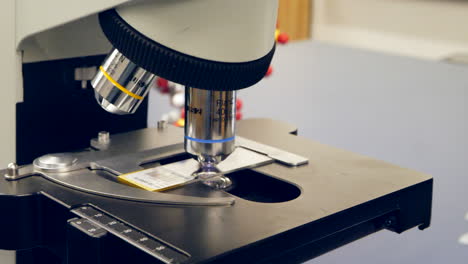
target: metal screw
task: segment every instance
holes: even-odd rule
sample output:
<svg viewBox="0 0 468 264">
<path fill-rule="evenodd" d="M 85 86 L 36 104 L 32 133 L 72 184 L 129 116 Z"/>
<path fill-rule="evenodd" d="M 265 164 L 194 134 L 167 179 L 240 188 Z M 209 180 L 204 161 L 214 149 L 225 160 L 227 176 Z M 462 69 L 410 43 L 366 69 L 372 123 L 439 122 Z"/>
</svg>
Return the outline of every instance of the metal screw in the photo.
<svg viewBox="0 0 468 264">
<path fill-rule="evenodd" d="M 390 227 L 394 225 L 396 221 L 396 218 L 394 216 L 392 216 L 388 218 L 384 221 L 383 225 L 387 228 Z"/>
<path fill-rule="evenodd" d="M 157 122 L 157 126 L 158 130 L 164 130 L 167 126 L 167 121 L 165 120 L 161 120 Z"/>
<path fill-rule="evenodd" d="M 387 219 L 384 224 L 387 228 L 388 227 L 392 225 L 393 223 L 394 222 L 390 219 Z"/>
<path fill-rule="evenodd" d="M 82 90 L 87 88 L 87 81 L 89 81 L 93 79 L 96 74 L 97 70 L 97 67 L 93 67 L 83 67 L 75 68 L 75 72 L 74 76 L 76 81 L 81 81 Z"/>
<path fill-rule="evenodd" d="M 14 178 L 18 176 L 19 174 L 19 166 L 15 163 L 9 163 L 7 167 L 7 170 L 5 176 L 7 178 Z"/>
<path fill-rule="evenodd" d="M 98 142 L 101 144 L 109 144 L 110 142 L 110 136 L 109 132 L 105 131 L 102 131 L 98 133 Z"/>
</svg>

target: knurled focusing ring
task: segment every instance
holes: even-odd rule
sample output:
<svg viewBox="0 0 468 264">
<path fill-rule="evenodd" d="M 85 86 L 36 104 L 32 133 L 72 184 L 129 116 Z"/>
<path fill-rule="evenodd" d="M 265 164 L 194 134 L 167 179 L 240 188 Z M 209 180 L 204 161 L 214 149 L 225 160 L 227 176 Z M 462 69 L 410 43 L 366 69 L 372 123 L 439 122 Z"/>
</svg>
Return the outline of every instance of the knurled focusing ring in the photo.
<svg viewBox="0 0 468 264">
<path fill-rule="evenodd" d="M 262 79 L 267 71 L 275 51 L 275 46 L 274 44 L 270 52 L 261 58 L 252 61 L 237 63 L 218 62 L 199 58 L 178 52 L 155 41 L 143 35 L 123 20 L 114 8 L 103 12 L 99 14 L 99 18 L 100 24 L 104 33 L 113 46 L 133 62 L 139 66 L 159 76 L 180 84 L 201 89 L 226 91 L 242 89 L 253 85 Z"/>
</svg>

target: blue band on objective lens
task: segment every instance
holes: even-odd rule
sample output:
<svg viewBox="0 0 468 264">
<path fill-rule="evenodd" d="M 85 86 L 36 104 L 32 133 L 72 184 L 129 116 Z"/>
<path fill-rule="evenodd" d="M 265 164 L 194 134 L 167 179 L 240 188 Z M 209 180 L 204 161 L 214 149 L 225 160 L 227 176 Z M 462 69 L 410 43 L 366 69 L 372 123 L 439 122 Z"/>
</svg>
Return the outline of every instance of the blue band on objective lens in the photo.
<svg viewBox="0 0 468 264">
<path fill-rule="evenodd" d="M 202 143 L 222 143 L 230 141 L 235 139 L 235 137 L 225 138 L 227 139 L 212 140 L 198 139 L 187 136 L 185 136 L 186 139 L 197 142 Z"/>
</svg>

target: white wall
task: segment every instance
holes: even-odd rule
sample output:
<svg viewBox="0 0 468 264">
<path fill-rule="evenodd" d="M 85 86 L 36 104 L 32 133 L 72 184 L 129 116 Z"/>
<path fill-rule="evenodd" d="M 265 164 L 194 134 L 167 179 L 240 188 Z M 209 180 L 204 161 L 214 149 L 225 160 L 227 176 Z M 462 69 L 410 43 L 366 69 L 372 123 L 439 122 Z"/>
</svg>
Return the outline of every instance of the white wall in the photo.
<svg viewBox="0 0 468 264">
<path fill-rule="evenodd" d="M 431 59 L 442 59 L 457 53 L 468 53 L 468 5 L 468 1 L 453 0 L 314 0 L 313 38 L 318 40 L 374 50 Z"/>
<path fill-rule="evenodd" d="M 15 44 L 15 0 L 6 0 L 2 2 L 0 10 L 0 34 L 2 37 L 2 41 L 0 41 L 0 55 L 2 59 L 0 61 L 0 76 L 2 84 L 0 88 L 1 92 L 0 99 L 0 143 L 1 147 L 0 152 L 0 167 L 3 168 L 10 162 L 15 162 L 15 128 L 16 124 L 15 115 L 15 105 L 17 97 L 17 84 L 19 77 L 18 68 L 19 70 L 19 63 L 16 51 Z"/>
<path fill-rule="evenodd" d="M 0 168 L 6 167 L 7 163 L 15 160 L 15 112 L 16 92 L 17 72 L 15 71 L 17 60 L 15 49 L 15 4 L 14 0 L 3 0 L 0 10 L 0 34 L 2 37 L 2 41 L 0 41 L 0 55 L 2 58 L 0 61 L 0 75 L 2 82 L 0 101 L 0 137 L 8 140 L 0 140 L 1 145 L 0 154 Z M 0 263 L 5 264 L 14 263 L 15 253 L 0 250 Z"/>
<path fill-rule="evenodd" d="M 1 146 L 0 153 L 0 168 L 6 167 L 8 163 L 15 161 L 15 128 L 16 124 L 15 117 L 15 104 L 17 96 L 17 67 L 17 59 L 15 45 L 15 0 L 3 0 L 0 10 L 0 34 L 2 37 L 2 41 L 0 41 L 0 55 L 2 58 L 0 61 L 0 77 L 2 81 L 0 100 L 0 142 Z M 0 250 L 0 264 L 7 264 L 15 263 L 15 252 Z"/>
<path fill-rule="evenodd" d="M 3 264 L 15 264 L 16 262 L 16 256 L 14 251 L 8 251 L 0 250 L 0 263 Z"/>
</svg>

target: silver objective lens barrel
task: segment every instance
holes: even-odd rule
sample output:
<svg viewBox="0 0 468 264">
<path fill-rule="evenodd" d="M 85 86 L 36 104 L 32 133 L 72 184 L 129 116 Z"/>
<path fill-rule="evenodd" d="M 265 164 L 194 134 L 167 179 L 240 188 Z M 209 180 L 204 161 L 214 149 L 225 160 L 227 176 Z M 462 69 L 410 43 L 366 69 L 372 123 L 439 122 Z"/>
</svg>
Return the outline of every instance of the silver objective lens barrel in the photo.
<svg viewBox="0 0 468 264">
<path fill-rule="evenodd" d="M 236 109 L 236 91 L 215 91 L 186 87 L 185 113 L 185 148 L 187 152 L 193 155 L 202 163 L 212 163 L 216 164 L 223 160 L 235 150 L 235 131 Z"/>
<path fill-rule="evenodd" d="M 127 114 L 133 114 L 137 109 L 145 97 L 149 90 L 149 86 L 154 79 L 155 75 L 137 66 L 116 49 L 113 49 L 100 67 L 98 72 L 91 83 L 94 88 L 96 99 L 103 109 L 109 112 L 122 115 Z"/>
</svg>

